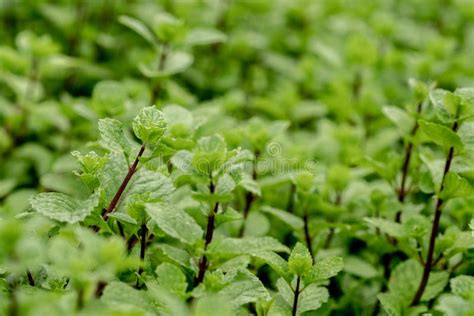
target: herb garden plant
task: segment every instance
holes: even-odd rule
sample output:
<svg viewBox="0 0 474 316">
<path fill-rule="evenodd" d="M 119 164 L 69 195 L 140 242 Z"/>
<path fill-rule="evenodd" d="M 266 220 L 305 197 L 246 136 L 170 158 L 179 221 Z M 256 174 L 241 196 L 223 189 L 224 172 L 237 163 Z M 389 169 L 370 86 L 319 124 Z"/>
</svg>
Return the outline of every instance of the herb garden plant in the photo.
<svg viewBox="0 0 474 316">
<path fill-rule="evenodd" d="M 472 0 L 441 1 L 240 0 L 172 1 L 54 1 L 18 2 L 5 0 L 0 7 L 0 315 L 219 315 L 293 316 L 298 315 L 431 315 L 470 316 L 474 310 L 474 66 L 472 62 L 474 19 Z"/>
</svg>

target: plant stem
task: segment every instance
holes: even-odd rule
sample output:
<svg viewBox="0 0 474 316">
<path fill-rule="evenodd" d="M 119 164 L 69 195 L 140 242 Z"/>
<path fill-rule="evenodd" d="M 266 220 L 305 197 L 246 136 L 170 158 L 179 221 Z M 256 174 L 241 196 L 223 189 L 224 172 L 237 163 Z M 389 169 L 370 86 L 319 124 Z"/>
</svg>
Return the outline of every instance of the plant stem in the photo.
<svg viewBox="0 0 474 316">
<path fill-rule="evenodd" d="M 77 306 L 77 310 L 81 310 L 84 306 L 84 288 L 81 286 L 77 291 L 77 303 L 76 301 Z"/>
<path fill-rule="evenodd" d="M 243 222 L 240 228 L 238 235 L 238 237 L 243 237 L 245 231 L 246 221 L 250 210 L 255 198 L 254 194 L 251 192 L 247 192 L 245 196 L 245 205 L 243 211 Z M 253 168 L 252 175 L 252 179 L 255 181 L 257 178 L 257 170 L 256 166 L 257 162 L 256 160 Z M 256 159 L 257 160 L 260 153 L 258 150 L 255 153 Z"/>
<path fill-rule="evenodd" d="M 287 210 L 289 213 L 293 213 L 294 209 L 294 197 L 296 189 L 296 185 L 293 183 L 291 183 L 291 185 L 288 199 L 287 206 Z"/>
<path fill-rule="evenodd" d="M 424 267 L 422 278 L 420 282 L 419 286 L 411 303 L 411 306 L 415 306 L 419 303 L 421 299 L 428 282 L 430 274 L 433 264 L 433 257 L 434 255 L 436 238 L 438 234 L 439 230 L 440 219 L 442 214 L 443 199 L 439 197 L 439 194 L 443 191 L 444 187 L 444 182 L 446 175 L 449 171 L 453 159 L 454 153 L 454 148 L 450 147 L 448 155 L 446 160 L 442 179 L 440 189 L 438 196 L 436 204 L 434 218 L 430 238 L 428 252 Z M 455 122 L 452 127 L 452 131 L 456 132 L 459 123 Z"/>
<path fill-rule="evenodd" d="M 401 183 L 400 187 L 398 191 L 398 198 L 399 202 L 404 203 L 407 191 L 406 190 L 406 181 L 408 176 L 411 157 L 413 149 L 413 143 L 410 139 L 405 148 L 405 152 L 404 161 L 402 167 L 402 174 Z M 417 120 L 410 134 L 411 138 L 415 135 L 417 131 L 419 126 Z M 402 211 L 400 210 L 396 212 L 395 221 L 400 223 L 401 219 L 401 215 Z M 423 102 L 421 100 L 417 106 L 417 114 L 420 114 L 421 112 Z"/>
<path fill-rule="evenodd" d="M 160 51 L 158 57 L 158 70 L 161 71 L 164 69 L 168 53 L 168 44 L 164 43 L 162 43 Z M 152 92 L 152 102 L 156 102 L 154 101 L 160 96 L 162 89 L 161 79 L 160 79 L 153 85 Z"/>
<path fill-rule="evenodd" d="M 11 284 L 10 293 L 10 303 L 8 307 L 8 316 L 15 316 L 19 315 L 19 309 L 17 296 L 16 292 L 17 288 L 17 284 L 15 282 L 12 286 Z"/>
<path fill-rule="evenodd" d="M 334 237 L 335 233 L 335 229 L 334 227 L 330 227 L 329 230 L 329 232 L 326 238 L 325 242 L 323 246 L 324 249 L 328 249 L 330 246 Z M 341 204 L 342 200 L 342 192 L 338 190 L 336 190 L 335 195 L 335 199 L 334 204 L 335 206 L 339 206 Z"/>
<path fill-rule="evenodd" d="M 215 216 L 218 210 L 219 203 L 216 202 L 210 212 L 208 216 L 206 232 L 205 239 L 205 243 L 204 250 L 206 252 L 208 245 L 212 242 L 215 225 Z M 203 280 L 208 266 L 208 262 L 207 258 L 204 253 L 199 262 L 199 269 L 198 274 L 194 281 L 195 286 L 199 285 Z M 211 178 L 210 185 L 210 193 L 214 195 L 215 187 Z"/>
<path fill-rule="evenodd" d="M 75 22 L 75 28 L 73 33 L 69 39 L 67 50 L 69 56 L 75 56 L 77 52 L 77 47 L 79 46 L 81 37 L 82 29 L 83 25 L 85 21 L 87 8 L 86 3 L 82 0 L 76 1 L 75 15 L 76 13 Z"/>
<path fill-rule="evenodd" d="M 309 228 L 309 220 L 307 211 L 306 208 L 303 216 L 304 226 L 304 230 L 306 245 L 310 253 L 312 260 L 314 260 L 313 250 L 312 243 L 312 239 L 310 235 Z"/>
<path fill-rule="evenodd" d="M 148 230 L 146 224 L 142 224 L 141 226 L 140 233 L 140 260 L 143 264 L 144 262 L 146 250 Z M 139 278 L 143 272 L 143 268 L 144 267 L 140 266 L 138 271 L 138 275 L 135 288 L 139 288 Z"/>
<path fill-rule="evenodd" d="M 297 314 L 298 301 L 300 292 L 300 276 L 298 276 L 297 279 L 296 288 L 294 292 L 294 297 L 292 311 L 292 316 L 296 316 Z"/>
<path fill-rule="evenodd" d="M 28 282 L 30 286 L 35 286 L 35 281 L 30 270 L 27 269 L 26 273 L 27 275 Z"/>
<path fill-rule="evenodd" d="M 103 211 L 102 216 L 105 219 L 103 220 L 107 219 L 109 213 L 113 212 L 116 206 L 128 184 L 131 178 L 136 171 L 139 162 L 139 158 L 143 155 L 145 148 L 145 144 L 143 144 L 140 149 L 138 154 L 135 159 L 133 163 L 129 168 L 128 172 L 121 184 L 119 188 L 113 198 L 108 207 Z"/>
<path fill-rule="evenodd" d="M 98 298 L 102 296 L 104 288 L 106 287 L 107 283 L 103 281 L 99 281 L 97 284 L 95 291 L 95 297 Z"/>
</svg>

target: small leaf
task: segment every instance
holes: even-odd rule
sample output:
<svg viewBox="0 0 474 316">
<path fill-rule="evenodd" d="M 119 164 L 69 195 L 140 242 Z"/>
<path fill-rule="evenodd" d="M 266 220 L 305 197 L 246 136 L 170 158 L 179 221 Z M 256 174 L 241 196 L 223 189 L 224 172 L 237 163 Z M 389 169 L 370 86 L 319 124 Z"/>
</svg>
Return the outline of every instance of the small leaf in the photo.
<svg viewBox="0 0 474 316">
<path fill-rule="evenodd" d="M 351 256 L 347 258 L 344 258 L 344 271 L 363 278 L 368 279 L 372 278 L 377 276 L 378 274 L 377 270 L 369 263 L 366 261 L 354 256 Z"/>
<path fill-rule="evenodd" d="M 259 184 L 253 179 L 252 179 L 250 175 L 246 174 L 244 174 L 238 184 L 239 186 L 243 188 L 247 191 L 250 192 L 256 196 L 261 196 L 261 190 Z"/>
<path fill-rule="evenodd" d="M 267 290 L 259 279 L 255 275 L 251 273 L 247 270 L 241 270 L 231 282 L 225 287 L 219 291 L 219 294 L 229 298 L 232 305 L 236 307 L 244 305 L 244 304 L 253 303 L 260 299 L 269 299 L 270 296 Z"/>
<path fill-rule="evenodd" d="M 232 193 L 234 191 L 235 187 L 235 183 L 231 176 L 227 173 L 220 177 L 219 177 L 218 181 L 217 181 L 215 193 L 219 195 L 228 195 Z"/>
<path fill-rule="evenodd" d="M 298 230 L 303 228 L 304 226 L 304 222 L 301 218 L 290 213 L 286 211 L 275 208 L 268 206 L 263 206 L 261 210 L 263 212 L 271 215 L 277 218 L 288 225 L 293 229 Z"/>
<path fill-rule="evenodd" d="M 294 296 L 294 292 L 290 286 L 283 278 L 279 278 L 276 283 L 276 286 L 278 290 L 278 292 L 285 301 L 285 302 L 291 306 L 293 305 Z"/>
<path fill-rule="evenodd" d="M 288 275 L 288 265 L 286 261 L 279 255 L 271 251 L 263 251 L 253 254 L 254 258 L 255 257 L 269 265 L 278 275 L 285 277 Z"/>
<path fill-rule="evenodd" d="M 199 29 L 194 29 L 189 32 L 186 38 L 186 44 L 191 45 L 206 45 L 225 42 L 227 40 L 227 36 L 223 33 L 215 29 L 209 29 L 197 28 Z"/>
<path fill-rule="evenodd" d="M 140 194 L 148 193 L 149 200 L 156 202 L 158 200 L 162 201 L 166 201 L 170 199 L 172 194 L 175 189 L 172 182 L 169 178 L 158 172 L 155 172 L 144 169 L 140 169 L 136 174 L 131 182 L 127 191 L 127 195 Z"/>
<path fill-rule="evenodd" d="M 154 315 L 156 310 L 153 303 L 147 295 L 143 295 L 142 291 L 137 290 L 124 283 L 120 282 L 113 282 L 107 285 L 101 298 L 105 302 L 114 306 L 116 306 L 124 310 L 130 311 L 130 307 L 135 311 L 147 312 L 147 314 Z"/>
<path fill-rule="evenodd" d="M 470 299 L 474 297 L 474 276 L 462 275 L 454 278 L 450 280 L 450 284 L 452 292 L 457 295 L 461 296 L 466 299 Z"/>
<path fill-rule="evenodd" d="M 91 98 L 93 108 L 99 115 L 108 116 L 114 116 L 119 115 L 123 113 L 125 109 L 125 103 L 128 96 L 127 91 L 125 85 L 120 82 L 108 80 L 104 80 L 96 84 L 93 90 L 92 99 Z"/>
<path fill-rule="evenodd" d="M 307 282 L 311 283 L 323 281 L 335 276 L 344 268 L 343 258 L 339 257 L 329 257 L 324 259 L 317 261 L 314 265 L 311 272 L 306 276 Z"/>
<path fill-rule="evenodd" d="M 99 200 L 99 194 L 97 193 L 92 194 L 88 199 L 82 202 L 79 202 L 68 196 L 61 193 L 50 192 L 46 193 L 41 193 L 37 195 L 30 200 L 33 209 L 42 214 L 50 218 L 61 222 L 74 223 L 81 222 L 98 206 Z"/>
<path fill-rule="evenodd" d="M 448 172 L 445 177 L 443 190 L 440 192 L 440 196 L 443 200 L 447 200 L 453 198 L 465 197 L 474 196 L 474 187 L 465 179 L 453 172 Z"/>
<path fill-rule="evenodd" d="M 202 238 L 203 232 L 201 228 L 192 217 L 188 215 L 185 211 L 180 209 L 173 205 L 158 203 L 149 203 L 144 206 L 146 211 L 151 218 L 158 226 L 162 230 L 168 235 L 181 241 L 186 244 L 192 245 L 199 241 Z"/>
<path fill-rule="evenodd" d="M 380 218 L 364 218 L 365 221 L 371 225 L 377 228 L 378 228 L 383 232 L 391 236 L 396 237 L 401 237 L 405 236 L 405 232 L 402 225 L 398 223 L 386 219 Z"/>
<path fill-rule="evenodd" d="M 389 316 L 398 316 L 402 315 L 402 305 L 399 297 L 396 295 L 392 293 L 388 292 L 389 293 L 379 293 L 377 296 L 378 300 L 379 298 L 380 303 L 385 311 Z"/>
<path fill-rule="evenodd" d="M 300 300 L 299 300 L 297 309 L 298 313 L 303 313 L 305 312 L 319 309 L 323 303 L 327 302 L 329 298 L 329 293 L 327 289 L 323 287 L 318 286 L 315 284 L 311 284 L 306 287 L 300 295 Z"/>
<path fill-rule="evenodd" d="M 99 119 L 98 126 L 101 138 L 102 139 L 101 144 L 112 151 L 120 152 L 128 155 L 131 147 L 129 141 L 125 137 L 123 130 L 123 124 L 119 121 L 114 119 L 107 118 L 103 119 Z"/>
<path fill-rule="evenodd" d="M 160 78 L 169 76 L 180 73 L 184 71 L 191 66 L 194 60 L 193 56 L 185 52 L 173 52 L 169 54 L 165 61 L 164 66 L 162 70 L 155 69 L 149 65 L 141 64 L 139 66 L 140 71 L 142 72 L 144 76 L 151 78 Z"/>
<path fill-rule="evenodd" d="M 125 213 L 119 212 L 113 212 L 108 215 L 109 218 L 114 218 L 118 220 L 120 222 L 135 225 L 137 225 L 137 221 L 129 215 Z"/>
<path fill-rule="evenodd" d="M 423 120 L 419 120 L 420 129 L 424 134 L 430 141 L 439 145 L 447 149 L 453 146 L 456 150 L 460 150 L 463 148 L 463 144 L 461 138 L 454 132 L 450 129 L 442 125 L 425 121 Z"/>
<path fill-rule="evenodd" d="M 126 26 L 134 31 L 147 41 L 152 45 L 155 46 L 156 44 L 156 40 L 155 36 L 149 28 L 144 24 L 140 21 L 134 18 L 127 16 L 123 15 L 118 18 L 120 23 Z"/>
<path fill-rule="evenodd" d="M 312 266 L 312 258 L 308 250 L 302 243 L 298 242 L 293 249 L 288 260 L 288 268 L 290 272 L 296 275 L 300 276 L 306 273 Z"/>
<path fill-rule="evenodd" d="M 243 238 L 227 238 L 223 239 L 211 247 L 209 250 L 211 252 L 215 255 L 223 256 L 248 255 L 255 255 L 257 256 L 263 252 L 269 251 L 278 252 L 290 252 L 288 248 L 277 240 L 271 237 L 247 237 Z"/>
<path fill-rule="evenodd" d="M 176 266 L 172 264 L 168 263 L 162 263 L 156 268 L 155 272 L 157 276 L 157 281 L 160 286 L 181 298 L 185 298 L 187 287 L 186 277 L 181 270 Z"/>
<path fill-rule="evenodd" d="M 385 106 L 382 111 L 389 120 L 392 121 L 403 134 L 408 134 L 412 129 L 415 123 L 415 120 L 404 110 L 398 107 L 392 106 Z"/>
<path fill-rule="evenodd" d="M 133 122 L 133 130 L 136 136 L 144 143 L 149 143 L 153 144 L 158 142 L 165 132 L 167 127 L 165 118 L 162 112 L 158 110 L 155 106 L 150 106 L 142 109 L 139 114 L 135 118 Z"/>
</svg>

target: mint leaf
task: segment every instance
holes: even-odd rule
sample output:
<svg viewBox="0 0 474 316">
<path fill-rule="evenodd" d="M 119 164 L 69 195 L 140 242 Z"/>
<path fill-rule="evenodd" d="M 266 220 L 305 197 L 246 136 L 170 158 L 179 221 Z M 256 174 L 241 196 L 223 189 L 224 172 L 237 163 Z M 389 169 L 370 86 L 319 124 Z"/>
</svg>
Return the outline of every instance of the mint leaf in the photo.
<svg viewBox="0 0 474 316">
<path fill-rule="evenodd" d="M 308 272 L 312 265 L 313 260 L 308 250 L 302 243 L 298 242 L 293 249 L 288 260 L 288 268 L 290 272 L 296 275 L 300 276 Z"/>
<path fill-rule="evenodd" d="M 33 209 L 47 217 L 61 222 L 72 223 L 82 222 L 98 205 L 99 201 L 99 194 L 97 193 L 92 194 L 87 200 L 80 202 L 64 194 L 51 192 L 52 193 L 41 193 L 32 198 L 30 202 Z"/>
<path fill-rule="evenodd" d="M 157 110 L 155 106 L 150 106 L 142 109 L 139 114 L 135 118 L 133 122 L 133 130 L 135 134 L 143 143 L 147 143 L 154 144 L 158 142 L 165 132 L 167 127 L 165 118 L 161 111 Z"/>
<path fill-rule="evenodd" d="M 457 150 L 462 150 L 463 144 L 461 138 L 454 132 L 450 129 L 442 125 L 425 121 L 423 120 L 419 120 L 420 129 L 428 140 L 441 146 L 447 149 L 453 147 Z"/>
<path fill-rule="evenodd" d="M 193 218 L 184 211 L 176 207 L 175 205 L 159 203 L 150 203 L 145 205 L 145 209 L 147 213 L 160 229 L 168 235 L 186 244 L 193 245 L 202 238 L 203 232 L 200 226 L 195 222 Z"/>
<path fill-rule="evenodd" d="M 123 125 L 120 121 L 113 119 L 106 118 L 99 120 L 98 125 L 99 130 L 101 137 L 101 144 L 112 151 L 120 152 L 127 156 L 131 149 L 130 143 L 125 137 L 123 130 Z"/>
</svg>

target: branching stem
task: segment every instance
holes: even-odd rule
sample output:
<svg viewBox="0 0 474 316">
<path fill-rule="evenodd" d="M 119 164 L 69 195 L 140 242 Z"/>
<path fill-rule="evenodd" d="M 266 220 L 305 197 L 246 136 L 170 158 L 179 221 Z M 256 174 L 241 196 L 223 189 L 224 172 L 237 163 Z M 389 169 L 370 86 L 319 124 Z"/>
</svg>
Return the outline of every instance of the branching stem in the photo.
<svg viewBox="0 0 474 316">
<path fill-rule="evenodd" d="M 434 217 L 430 238 L 428 251 L 427 256 L 424 267 L 422 278 L 420 282 L 419 286 L 411 303 L 411 306 L 416 306 L 420 301 L 427 285 L 432 267 L 433 267 L 433 260 L 435 248 L 436 238 L 438 234 L 439 230 L 440 219 L 442 214 L 443 200 L 438 193 L 438 198 L 437 198 Z M 454 148 L 450 147 L 446 160 L 443 175 L 440 188 L 440 194 L 444 188 L 444 182 L 446 175 L 449 171 L 453 159 L 454 153 Z M 458 125 L 456 120 L 451 129 L 455 132 L 457 131 Z"/>
<path fill-rule="evenodd" d="M 139 162 L 139 158 L 143 155 L 145 148 L 145 144 L 143 144 L 140 149 L 138 154 L 135 159 L 132 165 L 130 166 L 128 171 L 119 188 L 113 198 L 108 207 L 103 211 L 102 216 L 105 219 L 103 220 L 107 219 L 109 213 L 113 212 L 116 206 L 128 184 L 133 175 L 136 171 Z"/>
<path fill-rule="evenodd" d="M 405 147 L 405 152 L 404 159 L 402 167 L 402 174 L 400 187 L 398 190 L 398 199 L 400 203 L 404 203 L 407 192 L 406 187 L 406 182 L 408 177 L 409 169 L 410 162 L 413 149 L 413 144 L 412 140 L 409 140 Z M 419 125 L 417 119 L 414 125 L 410 134 L 410 137 L 413 137 L 416 133 L 418 129 Z M 396 212 L 395 221 L 400 223 L 401 219 L 401 215 L 402 211 L 400 210 Z M 417 114 L 420 114 L 422 109 L 422 101 L 419 101 L 417 108 Z"/>
</svg>

